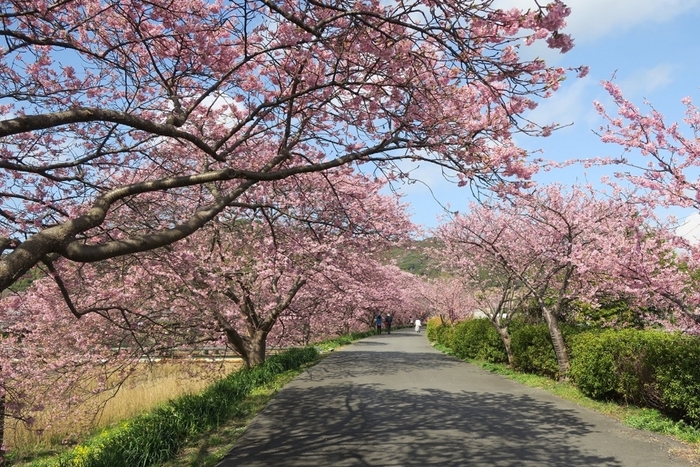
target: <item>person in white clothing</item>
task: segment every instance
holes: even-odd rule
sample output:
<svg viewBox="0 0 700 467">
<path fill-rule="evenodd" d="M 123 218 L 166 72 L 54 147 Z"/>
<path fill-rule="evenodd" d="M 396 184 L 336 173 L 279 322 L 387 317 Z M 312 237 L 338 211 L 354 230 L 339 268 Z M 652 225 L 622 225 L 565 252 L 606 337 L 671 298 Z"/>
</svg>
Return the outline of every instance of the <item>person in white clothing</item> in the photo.
<svg viewBox="0 0 700 467">
<path fill-rule="evenodd" d="M 416 319 L 415 322 L 415 331 L 419 333 L 420 333 L 421 326 L 421 322 L 420 319 Z"/>
</svg>

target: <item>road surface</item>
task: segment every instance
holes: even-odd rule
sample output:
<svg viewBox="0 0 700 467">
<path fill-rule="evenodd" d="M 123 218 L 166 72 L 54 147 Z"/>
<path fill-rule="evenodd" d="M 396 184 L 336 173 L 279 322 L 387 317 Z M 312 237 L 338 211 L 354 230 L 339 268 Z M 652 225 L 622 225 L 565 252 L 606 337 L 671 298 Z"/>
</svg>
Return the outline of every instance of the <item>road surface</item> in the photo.
<svg viewBox="0 0 700 467">
<path fill-rule="evenodd" d="M 254 466 L 294 467 L 301 466 L 413 466 L 566 467 L 589 466 L 672 467 L 694 465 L 677 454 L 686 446 L 669 438 L 629 428 L 607 417 L 558 398 L 542 390 L 527 387 L 441 353 L 430 346 L 424 333 L 417 334 L 412 330 L 401 330 L 366 339 L 336 351 L 286 386 L 251 423 L 244 434 L 217 467 Z"/>
</svg>

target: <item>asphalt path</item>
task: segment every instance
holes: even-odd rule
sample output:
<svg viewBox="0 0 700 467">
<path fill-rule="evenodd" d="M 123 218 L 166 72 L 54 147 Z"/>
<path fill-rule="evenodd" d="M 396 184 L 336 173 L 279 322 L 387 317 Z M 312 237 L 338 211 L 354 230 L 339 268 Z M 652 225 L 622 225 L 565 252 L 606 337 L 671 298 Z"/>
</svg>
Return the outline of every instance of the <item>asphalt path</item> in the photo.
<svg viewBox="0 0 700 467">
<path fill-rule="evenodd" d="M 424 333 L 417 334 L 412 330 L 401 330 L 365 339 L 336 351 L 296 378 L 276 395 L 266 408 L 254 418 L 243 435 L 217 467 L 254 466 L 294 467 L 301 466 L 549 466 L 557 467 L 602 466 L 669 467 L 694 465 L 677 454 L 686 447 L 672 439 L 627 427 L 612 419 L 558 398 L 542 390 L 527 387 L 441 353 L 430 346 Z"/>
</svg>

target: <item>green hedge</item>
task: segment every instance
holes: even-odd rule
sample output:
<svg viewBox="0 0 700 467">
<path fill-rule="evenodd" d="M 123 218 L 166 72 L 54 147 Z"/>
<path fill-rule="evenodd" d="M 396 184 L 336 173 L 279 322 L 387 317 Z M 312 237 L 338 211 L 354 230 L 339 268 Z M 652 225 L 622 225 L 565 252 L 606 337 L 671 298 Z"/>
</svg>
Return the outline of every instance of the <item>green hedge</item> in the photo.
<svg viewBox="0 0 700 467">
<path fill-rule="evenodd" d="M 558 377 L 559 369 L 549 330 L 546 324 L 538 325 L 523 325 L 512 331 L 511 336 L 511 348 L 513 353 L 514 365 L 515 369 L 528 373 L 538 374 L 544 376 L 554 379 Z"/>
<path fill-rule="evenodd" d="M 659 345 L 657 357 L 658 365 L 656 369 L 656 383 L 660 391 L 665 410 L 683 418 L 695 426 L 700 428 L 700 341 L 697 337 L 678 334 L 667 335 L 663 336 L 663 345 Z"/>
<path fill-rule="evenodd" d="M 493 363 L 502 363 L 507 362 L 507 355 L 503 344 L 497 332 L 489 320 L 485 319 L 472 319 L 461 322 L 454 326 L 451 349 L 458 358 L 483 360 Z"/>
<path fill-rule="evenodd" d="M 452 348 L 454 335 L 454 326 L 448 324 L 442 325 L 440 318 L 432 318 L 427 321 L 427 327 L 426 331 L 428 339 L 433 342 L 436 342 L 448 348 Z"/>
<path fill-rule="evenodd" d="M 617 399 L 636 405 L 645 405 L 645 389 L 653 382 L 653 371 L 649 357 L 652 350 L 649 344 L 653 339 L 634 330 L 608 330 L 597 334 L 591 333 L 583 333 L 574 337 L 571 346 L 572 350 L 571 361 L 571 376 L 580 390 L 592 398 L 601 399 Z"/>
<path fill-rule="evenodd" d="M 575 336 L 572 340 L 571 375 L 578 387 L 586 394 L 594 398 L 620 400 L 640 406 L 654 407 L 670 415 L 684 420 L 696 427 L 700 426 L 700 341 L 697 337 L 660 331 L 628 329 L 620 331 L 610 330 L 600 333 L 585 333 Z"/>
<path fill-rule="evenodd" d="M 180 447 L 191 437 L 215 427 L 232 416 L 237 406 L 254 388 L 270 381 L 279 374 L 316 360 L 319 355 L 315 347 L 306 347 L 287 351 L 270 357 L 262 364 L 253 368 L 240 370 L 215 383 L 200 394 L 184 396 L 171 401 L 147 414 L 132 419 L 106 431 L 55 460 L 36 464 L 44 466 L 72 467 L 144 467 L 156 465 L 174 456 Z"/>
<path fill-rule="evenodd" d="M 429 319 L 427 327 L 427 335 L 430 340 L 451 349 L 457 358 L 483 360 L 494 363 L 500 363 L 507 362 L 507 354 L 500 338 L 488 319 L 472 319 L 460 322 L 453 326 L 448 324 L 442 325 L 439 320 Z"/>
<path fill-rule="evenodd" d="M 514 356 L 514 368 L 520 371 L 536 374 L 554 379 L 558 379 L 559 369 L 548 326 L 544 324 L 528 325 L 515 320 L 510 327 L 511 335 L 511 346 Z M 563 324 L 560 328 L 569 352 L 571 352 L 570 343 L 574 336 L 584 332 L 584 327 Z"/>
<path fill-rule="evenodd" d="M 564 325 L 562 331 L 569 351 L 571 367 L 570 377 L 582 392 L 592 398 L 617 400 L 643 407 L 653 407 L 677 419 L 681 419 L 696 427 L 700 427 L 700 338 L 682 334 L 651 330 L 624 329 L 620 330 L 583 329 Z M 451 349 L 456 356 L 463 359 L 474 359 L 497 363 L 506 363 L 505 351 L 496 331 L 487 319 L 473 319 L 450 326 L 442 326 L 438 323 L 429 323 L 428 336 L 434 341 Z M 511 343 L 514 356 L 514 365 L 517 370 L 556 378 L 558 373 L 557 362 L 546 325 L 527 325 L 515 322 L 511 328 Z"/>
</svg>

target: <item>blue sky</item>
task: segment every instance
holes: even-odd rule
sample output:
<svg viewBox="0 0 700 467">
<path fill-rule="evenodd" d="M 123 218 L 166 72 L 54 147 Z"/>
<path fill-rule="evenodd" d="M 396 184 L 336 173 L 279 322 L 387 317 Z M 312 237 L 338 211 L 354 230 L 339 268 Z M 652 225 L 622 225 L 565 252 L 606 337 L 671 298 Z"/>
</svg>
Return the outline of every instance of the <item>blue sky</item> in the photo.
<svg viewBox="0 0 700 467">
<path fill-rule="evenodd" d="M 530 117 L 541 123 L 555 122 L 574 125 L 555 132 L 548 138 L 517 138 L 516 142 L 527 150 L 543 150 L 542 157 L 558 161 L 620 155 L 621 147 L 601 143 L 594 133 L 603 122 L 593 107 L 593 100 L 610 103 L 610 99 L 599 81 L 616 76 L 615 81 L 627 98 L 643 109 L 645 98 L 665 115 L 668 121 L 681 121 L 685 109 L 680 100 L 689 95 L 696 105 L 700 105 L 700 0 L 564 0 L 572 9 L 566 31 L 574 37 L 575 48 L 565 55 L 543 48 L 532 50 L 555 66 L 571 67 L 589 65 L 590 74 L 581 80 L 571 76 L 553 97 L 542 102 Z M 471 199 L 469 188 L 459 188 L 443 181 L 438 171 L 423 166 L 420 179 L 431 186 L 436 202 L 429 190 L 420 184 L 399 187 L 404 201 L 410 203 L 413 221 L 430 228 L 438 225 L 437 217 L 444 212 L 439 204 L 449 204 L 452 210 L 463 210 Z M 556 181 L 564 183 L 597 182 L 604 173 L 612 173 L 612 168 L 585 169 L 578 166 L 537 175 L 536 180 L 545 183 Z M 498 0 L 498 7 L 532 8 L 533 0 Z M 687 219 L 691 211 L 677 212 L 681 221 Z"/>
</svg>

